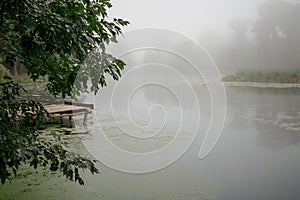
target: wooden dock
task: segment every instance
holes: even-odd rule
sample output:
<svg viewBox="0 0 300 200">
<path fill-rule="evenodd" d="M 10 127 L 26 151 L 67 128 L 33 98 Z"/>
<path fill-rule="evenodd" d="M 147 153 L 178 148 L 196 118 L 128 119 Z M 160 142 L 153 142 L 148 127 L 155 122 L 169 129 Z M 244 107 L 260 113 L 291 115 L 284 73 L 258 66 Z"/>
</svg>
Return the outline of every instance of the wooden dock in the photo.
<svg viewBox="0 0 300 200">
<path fill-rule="evenodd" d="M 66 103 L 61 105 L 45 106 L 45 109 L 50 115 L 51 116 L 55 118 L 59 118 L 61 123 L 63 123 L 63 117 L 69 117 L 69 121 L 71 125 L 71 120 L 73 116 L 80 115 L 84 115 L 83 124 L 85 125 L 87 124 L 87 120 L 88 114 L 90 114 L 92 111 L 94 107 L 93 104 L 87 104 L 79 103 L 75 104 L 71 102 L 64 102 Z"/>
</svg>

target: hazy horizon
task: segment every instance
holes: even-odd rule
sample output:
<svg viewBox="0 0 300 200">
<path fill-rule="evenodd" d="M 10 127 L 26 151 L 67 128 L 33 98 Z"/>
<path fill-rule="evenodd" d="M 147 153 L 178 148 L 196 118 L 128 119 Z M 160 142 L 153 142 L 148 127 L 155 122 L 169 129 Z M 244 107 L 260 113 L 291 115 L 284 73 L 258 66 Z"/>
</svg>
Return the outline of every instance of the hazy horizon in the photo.
<svg viewBox="0 0 300 200">
<path fill-rule="evenodd" d="M 158 28 L 170 30 L 178 33 L 205 47 L 223 73 L 231 73 L 239 69 L 252 68 L 299 68 L 299 57 L 298 59 L 300 27 L 298 22 L 299 14 L 300 0 L 233 0 L 223 1 L 219 0 L 205 1 L 187 0 L 189 1 L 169 0 L 161 1 L 155 0 L 151 1 L 131 0 L 122 1 L 112 0 L 113 6 L 109 15 L 115 17 L 120 17 L 129 21 L 130 25 L 123 30 L 126 37 L 126 32 L 139 29 L 148 28 Z M 185 48 L 188 54 L 192 54 L 195 49 L 187 43 L 181 40 L 182 44 L 173 48 Z M 156 43 L 164 43 L 163 39 L 158 37 Z M 146 33 L 143 38 L 149 38 Z M 174 40 L 174 45 L 179 45 L 175 42 Z"/>
<path fill-rule="evenodd" d="M 226 33 L 230 32 L 229 23 L 237 19 L 254 19 L 257 15 L 257 4 L 265 1 L 263 0 L 255 0 L 251 1 L 247 0 L 235 0 L 223 1 L 219 0 L 205 1 L 187 0 L 189 1 L 169 0 L 164 1 L 154 0 L 150 1 L 130 0 L 122 1 L 114 0 L 112 1 L 113 7 L 110 14 L 115 17 L 121 17 L 127 20 L 132 24 L 123 30 L 128 31 L 148 27 L 163 28 L 173 30 L 185 35 L 195 40 L 198 40 L 201 34 L 208 32 L 215 31 L 221 33 Z"/>
</svg>

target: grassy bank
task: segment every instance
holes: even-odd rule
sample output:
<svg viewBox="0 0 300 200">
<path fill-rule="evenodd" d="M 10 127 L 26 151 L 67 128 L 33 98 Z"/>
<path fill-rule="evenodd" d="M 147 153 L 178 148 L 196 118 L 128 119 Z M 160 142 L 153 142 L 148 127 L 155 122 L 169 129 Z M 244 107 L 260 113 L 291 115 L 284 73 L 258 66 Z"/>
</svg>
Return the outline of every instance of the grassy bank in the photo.
<svg viewBox="0 0 300 200">
<path fill-rule="evenodd" d="M 234 74 L 227 76 L 223 78 L 223 81 L 230 82 L 245 82 L 276 83 L 300 83 L 300 69 L 293 69 L 267 70 L 262 69 L 258 70 L 241 70 L 237 72 Z"/>
<path fill-rule="evenodd" d="M 16 75 L 10 75 L 14 81 L 15 81 L 21 84 L 25 84 L 34 83 L 27 74 L 22 74 L 18 75 L 14 76 Z"/>
</svg>

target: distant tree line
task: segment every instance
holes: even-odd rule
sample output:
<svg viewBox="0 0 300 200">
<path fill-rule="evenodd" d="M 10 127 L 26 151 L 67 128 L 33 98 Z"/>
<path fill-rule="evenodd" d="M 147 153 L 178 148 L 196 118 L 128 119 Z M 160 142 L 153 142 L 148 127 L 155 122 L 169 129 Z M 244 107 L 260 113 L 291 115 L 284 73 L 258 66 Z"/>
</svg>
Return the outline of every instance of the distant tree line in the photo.
<svg viewBox="0 0 300 200">
<path fill-rule="evenodd" d="M 257 9 L 258 15 L 256 19 L 238 19 L 233 21 L 229 24 L 233 33 L 231 38 L 223 38 L 216 32 L 210 32 L 201 36 L 200 41 L 209 51 L 219 66 L 222 72 L 226 74 L 232 73 L 238 70 L 251 68 L 256 69 L 283 69 L 300 68 L 300 25 L 299 21 L 300 17 L 300 3 L 294 3 L 284 0 L 267 0 L 267 1 L 258 5 Z"/>
</svg>

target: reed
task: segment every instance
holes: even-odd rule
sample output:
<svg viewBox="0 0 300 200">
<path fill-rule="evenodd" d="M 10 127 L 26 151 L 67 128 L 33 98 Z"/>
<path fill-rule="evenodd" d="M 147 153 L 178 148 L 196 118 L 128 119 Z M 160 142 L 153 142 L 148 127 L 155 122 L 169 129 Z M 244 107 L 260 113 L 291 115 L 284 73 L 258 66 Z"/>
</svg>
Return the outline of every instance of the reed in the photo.
<svg viewBox="0 0 300 200">
<path fill-rule="evenodd" d="M 300 83 L 300 69 L 254 69 L 248 70 L 241 70 L 231 75 L 229 75 L 223 78 L 223 81 L 228 82 L 256 82 L 277 83 Z"/>
</svg>

